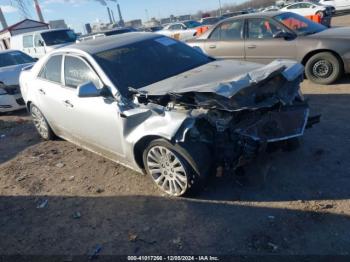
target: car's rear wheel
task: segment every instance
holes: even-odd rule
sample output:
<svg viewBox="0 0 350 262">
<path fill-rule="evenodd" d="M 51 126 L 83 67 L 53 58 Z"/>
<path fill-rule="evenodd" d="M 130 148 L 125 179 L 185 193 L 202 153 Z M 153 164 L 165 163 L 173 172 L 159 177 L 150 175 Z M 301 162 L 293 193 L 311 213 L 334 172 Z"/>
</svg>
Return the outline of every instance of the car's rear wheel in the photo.
<svg viewBox="0 0 350 262">
<path fill-rule="evenodd" d="M 306 76 L 309 80 L 318 84 L 328 85 L 333 83 L 338 80 L 341 76 L 343 72 L 342 64 L 337 57 L 333 54 L 329 52 L 323 52 L 316 54 L 310 58 L 307 62 L 305 66 L 305 72 Z"/>
<path fill-rule="evenodd" d="M 30 109 L 34 124 L 38 132 L 43 139 L 48 140 L 53 140 L 55 136 L 47 121 L 41 111 L 35 105 L 31 104 Z"/>
<path fill-rule="evenodd" d="M 200 174 L 200 171 L 195 171 L 200 163 L 194 162 L 193 157 L 182 147 L 178 145 L 174 145 L 167 141 L 162 139 L 158 139 L 151 142 L 144 152 L 143 157 L 144 165 L 147 172 L 160 190 L 169 195 L 177 197 L 180 196 L 191 195 L 197 192 L 201 187 L 205 174 Z M 201 156 L 201 151 L 197 153 Z"/>
<path fill-rule="evenodd" d="M 315 14 L 318 15 L 319 15 L 321 19 L 324 17 L 324 12 L 323 11 L 319 11 Z"/>
</svg>

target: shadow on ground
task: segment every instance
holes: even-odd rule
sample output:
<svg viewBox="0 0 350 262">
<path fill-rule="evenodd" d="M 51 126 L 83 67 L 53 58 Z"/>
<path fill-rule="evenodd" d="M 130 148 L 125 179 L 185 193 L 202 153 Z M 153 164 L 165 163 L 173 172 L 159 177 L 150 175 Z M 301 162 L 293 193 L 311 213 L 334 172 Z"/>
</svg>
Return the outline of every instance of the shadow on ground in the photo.
<svg viewBox="0 0 350 262">
<path fill-rule="evenodd" d="M 104 255 L 117 254 L 122 255 L 141 254 L 145 255 L 164 254 L 309 254 L 325 255 L 340 254 L 348 254 L 350 242 L 350 220 L 348 216 L 331 214 L 326 211 L 320 213 L 280 208 L 269 208 L 210 202 L 204 203 L 199 201 L 140 196 L 110 197 L 40 197 L 2 196 L 0 200 L 0 253 L 4 255 L 8 254 L 73 255 L 89 254 L 97 244 L 102 246 Z M 48 205 L 40 210 L 36 206 L 44 199 L 48 200 Z M 75 214 L 80 213 L 80 217 Z"/>
</svg>

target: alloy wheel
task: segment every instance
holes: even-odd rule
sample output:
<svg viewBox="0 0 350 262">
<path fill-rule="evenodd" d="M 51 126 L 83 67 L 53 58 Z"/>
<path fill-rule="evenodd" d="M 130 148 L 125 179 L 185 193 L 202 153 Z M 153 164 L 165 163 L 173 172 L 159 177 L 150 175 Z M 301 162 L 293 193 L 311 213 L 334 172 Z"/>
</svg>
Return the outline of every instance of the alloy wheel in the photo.
<svg viewBox="0 0 350 262">
<path fill-rule="evenodd" d="M 185 168 L 183 163 L 179 157 L 171 151 L 165 147 L 161 146 L 154 146 L 148 151 L 146 160 L 148 169 L 150 174 L 152 178 L 159 188 L 168 194 L 174 196 L 179 196 L 185 193 L 187 189 L 188 185 L 188 179 Z"/>
<path fill-rule="evenodd" d="M 34 124 L 36 128 L 42 137 L 46 139 L 48 138 L 49 134 L 48 126 L 46 121 L 43 115 L 38 108 L 34 107 L 32 107 L 31 112 Z"/>
</svg>

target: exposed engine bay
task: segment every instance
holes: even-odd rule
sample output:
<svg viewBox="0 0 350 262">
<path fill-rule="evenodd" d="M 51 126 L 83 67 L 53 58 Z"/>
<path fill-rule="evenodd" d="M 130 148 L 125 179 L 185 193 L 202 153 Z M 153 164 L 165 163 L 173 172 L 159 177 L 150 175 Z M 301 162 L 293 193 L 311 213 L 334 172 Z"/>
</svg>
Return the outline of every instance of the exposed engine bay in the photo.
<svg viewBox="0 0 350 262">
<path fill-rule="evenodd" d="M 253 159 L 259 152 L 264 150 L 270 145 L 278 145 L 282 146 L 293 139 L 303 136 L 305 129 L 320 121 L 320 116 L 309 118 L 309 105 L 304 99 L 300 91 L 300 83 L 303 79 L 303 68 L 300 64 L 288 61 L 284 63 L 277 61 L 267 66 L 252 71 L 233 80 L 212 84 L 198 86 L 177 90 L 163 90 L 148 88 L 135 92 L 138 103 L 145 105 L 157 104 L 163 106 L 166 110 L 186 113 L 189 117 L 182 125 L 174 139 L 176 143 L 186 143 L 187 141 L 204 143 L 208 145 L 215 158 L 215 165 L 218 170 L 235 170 Z"/>
</svg>

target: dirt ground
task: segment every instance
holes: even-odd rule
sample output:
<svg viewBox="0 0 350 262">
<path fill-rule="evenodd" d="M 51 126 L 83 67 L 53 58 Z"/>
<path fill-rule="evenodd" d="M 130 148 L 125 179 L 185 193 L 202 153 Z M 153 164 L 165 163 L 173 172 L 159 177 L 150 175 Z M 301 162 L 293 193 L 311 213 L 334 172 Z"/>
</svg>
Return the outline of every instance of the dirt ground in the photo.
<svg viewBox="0 0 350 262">
<path fill-rule="evenodd" d="M 302 90 L 310 101 L 313 114 L 322 114 L 322 123 L 307 131 L 300 148 L 293 152 L 280 152 L 262 156 L 248 167 L 245 179 L 231 177 L 211 179 L 204 191 L 193 199 L 173 199 L 162 195 L 148 178 L 61 140 L 42 142 L 25 111 L 0 116 L 0 255 L 62 255 L 66 256 L 83 255 L 87 257 L 96 247 L 101 246 L 100 255 L 149 255 L 192 254 L 205 255 L 251 254 L 262 255 L 270 254 L 293 255 L 350 255 L 350 164 L 349 160 L 350 138 L 350 78 L 346 77 L 334 86 L 320 86 L 304 81 Z"/>
</svg>

